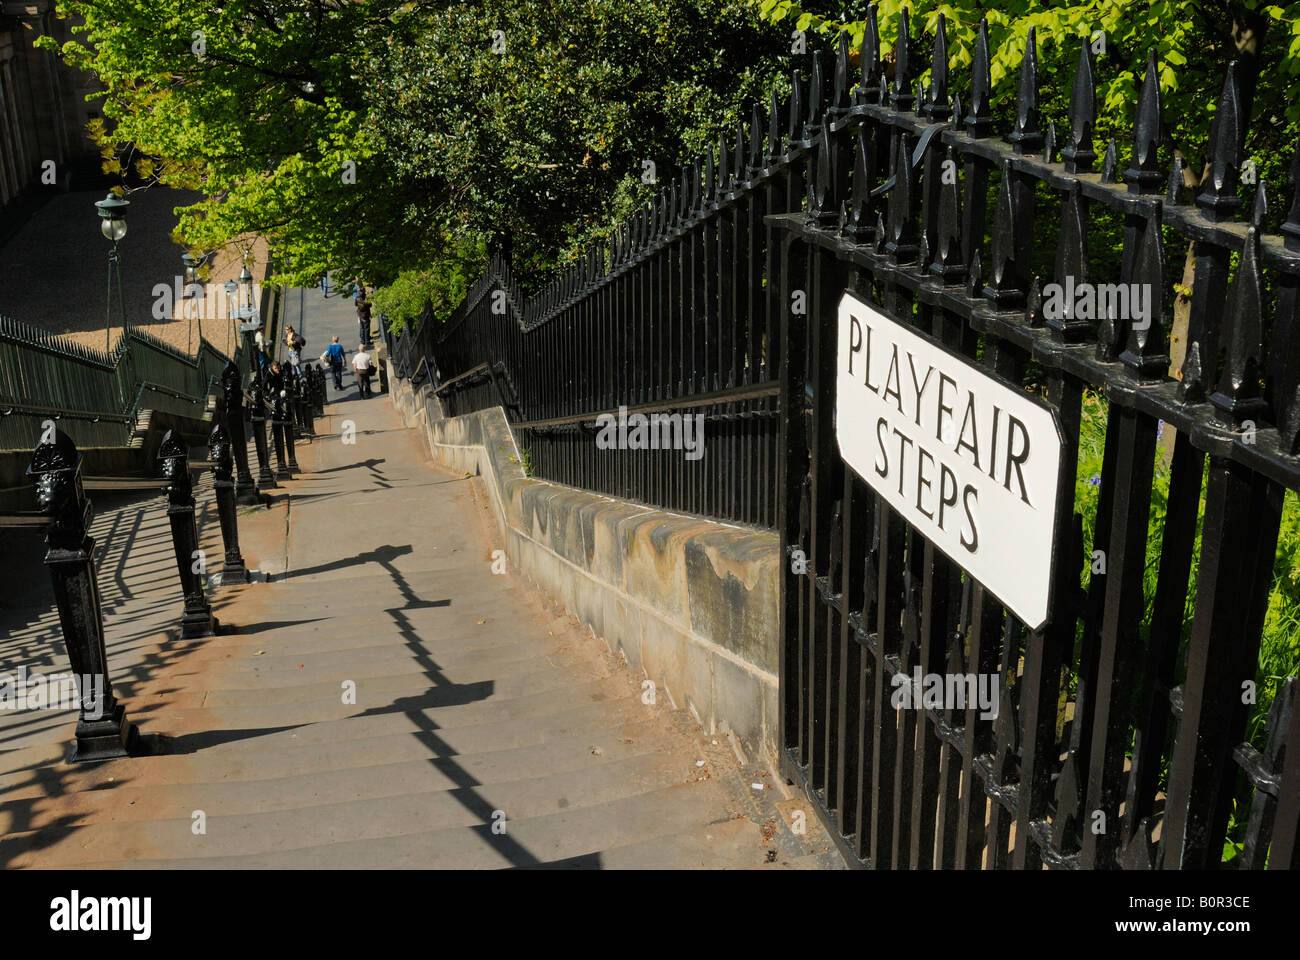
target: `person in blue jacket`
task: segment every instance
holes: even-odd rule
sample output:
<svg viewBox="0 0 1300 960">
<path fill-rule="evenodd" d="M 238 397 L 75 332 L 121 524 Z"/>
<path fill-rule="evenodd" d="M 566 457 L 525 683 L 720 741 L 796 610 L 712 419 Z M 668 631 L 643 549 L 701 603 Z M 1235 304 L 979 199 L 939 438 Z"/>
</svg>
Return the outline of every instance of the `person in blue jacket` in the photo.
<svg viewBox="0 0 1300 960">
<path fill-rule="evenodd" d="M 326 350 L 326 359 L 330 367 L 333 378 L 335 389 L 341 391 L 343 387 L 342 379 L 345 360 L 345 352 L 339 341 L 339 336 L 334 336 L 332 342 Z"/>
</svg>

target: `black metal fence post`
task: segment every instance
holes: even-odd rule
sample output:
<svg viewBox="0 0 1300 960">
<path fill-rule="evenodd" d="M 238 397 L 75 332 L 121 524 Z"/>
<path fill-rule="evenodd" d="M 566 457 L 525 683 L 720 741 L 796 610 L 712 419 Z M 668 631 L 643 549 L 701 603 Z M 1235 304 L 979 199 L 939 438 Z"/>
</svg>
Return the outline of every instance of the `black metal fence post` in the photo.
<svg viewBox="0 0 1300 960">
<path fill-rule="evenodd" d="M 295 426 L 293 416 L 293 402 L 292 395 L 293 385 L 292 374 L 283 371 L 278 375 L 272 374 L 273 404 L 273 428 L 276 440 L 277 466 L 277 479 L 292 479 L 299 469 L 295 454 Z"/>
<path fill-rule="evenodd" d="M 212 464 L 215 493 L 224 548 L 224 563 L 222 569 L 222 583 L 248 583 L 248 573 L 239 548 L 236 509 L 235 484 L 232 478 L 231 439 L 225 428 L 219 422 L 211 432 L 209 438 L 209 460 Z"/>
<path fill-rule="evenodd" d="M 257 486 L 260 491 L 273 488 L 278 485 L 271 469 L 267 435 L 267 414 L 264 382 L 261 376 L 255 374 L 250 379 L 249 389 L 250 405 L 250 421 L 255 443 L 255 449 L 259 470 Z"/>
<path fill-rule="evenodd" d="M 81 478 L 81 457 L 71 439 L 56 429 L 52 438 L 37 445 L 28 473 L 35 485 L 40 509 L 51 521 L 46 535 L 47 551 L 44 561 L 50 572 L 60 622 L 71 666 L 76 674 L 81 706 L 75 733 L 75 743 L 69 757 L 71 761 L 96 761 L 129 755 L 136 742 L 136 728 L 127 720 L 124 705 L 115 699 L 109 676 L 101 604 L 94 559 L 95 540 L 86 532 L 94 509 L 85 496 Z"/>
<path fill-rule="evenodd" d="M 181 637 L 186 638 L 215 635 L 218 624 L 205 597 L 202 571 L 195 519 L 195 504 L 188 464 L 188 450 L 184 442 L 169 429 L 163 438 L 158 457 L 162 464 L 163 476 L 170 481 L 167 491 L 167 508 L 178 571 L 184 597 L 184 608 L 181 626 Z"/>
<path fill-rule="evenodd" d="M 247 445 L 244 424 L 242 377 L 235 363 L 231 360 L 222 371 L 221 380 L 224 401 L 223 410 L 225 427 L 234 458 L 236 476 L 234 496 L 239 504 L 254 505 L 261 501 L 249 469 Z"/>
</svg>

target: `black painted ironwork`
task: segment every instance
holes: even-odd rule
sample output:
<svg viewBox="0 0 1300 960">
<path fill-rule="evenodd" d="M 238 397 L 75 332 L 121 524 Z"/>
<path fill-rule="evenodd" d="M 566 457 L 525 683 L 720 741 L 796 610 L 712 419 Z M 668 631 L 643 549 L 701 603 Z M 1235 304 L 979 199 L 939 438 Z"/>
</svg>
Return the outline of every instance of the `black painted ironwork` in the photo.
<svg viewBox="0 0 1300 960">
<path fill-rule="evenodd" d="M 157 456 L 162 465 L 162 474 L 169 482 L 166 495 L 167 509 L 178 572 L 184 600 L 181 628 L 182 638 L 210 636 L 217 632 L 218 624 L 204 593 L 204 573 L 206 566 L 199 552 L 192 482 L 188 466 L 188 448 L 182 439 L 171 429 L 164 434 Z"/>
<path fill-rule="evenodd" d="M 232 476 L 233 459 L 231 437 L 223 425 L 219 423 L 213 427 L 209 437 L 209 460 L 212 465 L 214 488 L 224 549 L 224 559 L 221 575 L 221 583 L 248 583 L 248 573 L 240 551 L 236 511 L 235 482 Z"/>
<path fill-rule="evenodd" d="M 272 470 L 267 436 L 268 418 L 266 391 L 263 378 L 254 373 L 249 379 L 248 396 L 249 424 L 252 430 L 259 473 L 256 483 L 259 492 L 278 486 L 275 476 Z"/>
<path fill-rule="evenodd" d="M 37 446 L 26 475 L 33 479 L 41 512 L 48 518 L 46 564 L 50 572 L 60 623 L 81 703 L 70 761 L 96 761 L 129 755 L 137 743 L 136 728 L 126 717 L 124 705 L 115 698 L 109 676 L 101 602 L 94 559 L 95 541 L 87 532 L 93 513 L 92 503 L 86 498 L 82 482 L 82 458 L 71 438 L 57 429 Z"/>
<path fill-rule="evenodd" d="M 223 397 L 222 416 L 234 458 L 236 482 L 234 494 L 237 502 L 246 506 L 261 502 L 249 468 L 243 399 L 242 376 L 235 361 L 229 361 L 221 373 L 221 384 Z"/>
<path fill-rule="evenodd" d="M 1219 868 L 1234 796 L 1250 819 L 1240 867 L 1300 865 L 1300 761 L 1293 678 L 1279 688 L 1264 750 L 1249 744 L 1242 685 L 1255 679 L 1285 491 L 1300 489 L 1300 148 L 1293 165 L 1291 206 L 1278 236 L 1264 232 L 1267 197 L 1261 185 L 1248 205 L 1239 176 L 1249 104 L 1234 62 L 1217 97 L 1205 180 L 1193 198 L 1182 187 L 1182 160 L 1162 159 L 1158 58 L 1149 54 L 1130 143 L 1096 142 L 1098 63 L 1083 40 L 1065 117 L 1045 118 L 1033 30 L 1016 80 L 1014 121 L 1003 131 L 995 117 L 987 23 L 980 24 L 960 98 L 945 22 L 936 18 L 929 85 L 904 11 L 887 77 L 874 6 L 869 10 L 857 86 L 848 91 L 847 45 L 840 39 L 829 91 L 818 55 L 794 75 L 786 113 L 774 99 L 729 143 L 672 175 L 647 207 L 539 291 L 525 298 L 502 249 L 457 311 L 387 339 L 394 370 L 452 416 L 501 405 L 536 475 L 622 498 L 776 528 L 784 555 L 780 605 L 780 739 L 783 773 L 804 785 L 850 862 L 880 868 Z M 846 290 L 1005 382 L 1033 389 L 1054 412 L 1065 440 L 1049 621 L 1030 631 L 969 573 L 929 542 L 839 458 L 835 402 L 837 304 Z M 602 414 L 702 411 L 710 430 L 706 456 L 692 467 L 674 451 L 602 450 L 595 441 Z M 1001 697 L 995 719 L 971 705 L 905 710 L 891 704 L 895 678 L 915 671 L 996 676 Z M 1045 310 L 1047 286 L 1067 282 L 1146 284 L 1153 296 L 1149 324 L 1108 311 L 1096 319 Z M 1103 410 L 1105 439 L 1092 542 L 1086 543 L 1075 490 L 1086 395 Z M 1170 371 L 1172 305 L 1166 265 L 1194 240 L 1195 274 L 1183 360 Z M 1090 257 L 1090 235 L 1104 219 L 1123 226 L 1119 276 L 1103 276 Z M 1168 495 L 1156 498 L 1156 457 L 1168 457 Z M 1059 201 L 1059 223 L 1040 214 L 1045 194 Z M 1145 578 L 1149 545 L 1158 559 L 1153 593 Z M 1096 550 L 1107 563 L 1083 578 Z"/>
</svg>

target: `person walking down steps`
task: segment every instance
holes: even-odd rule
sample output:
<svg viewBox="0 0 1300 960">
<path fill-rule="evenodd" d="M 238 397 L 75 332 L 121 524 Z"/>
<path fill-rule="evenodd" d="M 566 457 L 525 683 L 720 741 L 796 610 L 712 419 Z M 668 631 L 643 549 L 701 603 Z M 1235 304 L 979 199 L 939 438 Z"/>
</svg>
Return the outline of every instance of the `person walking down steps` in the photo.
<svg viewBox="0 0 1300 960">
<path fill-rule="evenodd" d="M 338 336 L 334 336 L 332 342 L 327 348 L 321 359 L 322 364 L 328 366 L 332 374 L 335 390 L 342 391 L 343 387 L 343 372 L 345 360 L 345 352 L 340 343 Z"/>
<path fill-rule="evenodd" d="M 361 398 L 370 398 L 372 394 L 370 379 L 376 371 L 371 361 L 370 355 L 366 351 L 363 343 L 354 356 L 352 362 L 353 367 L 356 374 Z"/>
</svg>

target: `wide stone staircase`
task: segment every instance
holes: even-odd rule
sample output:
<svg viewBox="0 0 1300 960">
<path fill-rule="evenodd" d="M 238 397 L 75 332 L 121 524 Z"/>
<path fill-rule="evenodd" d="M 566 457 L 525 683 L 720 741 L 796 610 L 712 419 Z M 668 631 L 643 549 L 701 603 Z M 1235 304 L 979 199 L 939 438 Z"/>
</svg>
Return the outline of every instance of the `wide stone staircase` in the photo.
<svg viewBox="0 0 1300 960">
<path fill-rule="evenodd" d="M 640 678 L 572 618 L 553 610 L 509 570 L 493 573 L 495 536 L 477 480 L 436 472 L 383 396 L 361 402 L 350 382 L 341 398 L 333 395 L 315 442 L 298 447 L 301 475 L 273 492 L 272 506 L 240 511 L 245 561 L 270 581 L 216 588 L 210 595 L 228 633 L 181 641 L 174 630 L 182 605 L 161 496 L 105 501 L 96 520 L 113 684 L 142 735 L 142 755 L 94 766 L 62 762 L 76 718 L 68 711 L 0 711 L 0 867 L 593 867 L 820 868 L 840 865 L 815 817 L 761 757 L 743 756 L 723 732 L 707 733 L 662 694 L 647 704 Z M 0 671 L 67 669 L 56 617 L 48 606 L 37 537 L 14 531 L 8 543 L 28 588 L 10 587 L 0 597 Z M 214 509 L 202 513 L 201 542 L 214 568 L 221 551 Z"/>
</svg>

